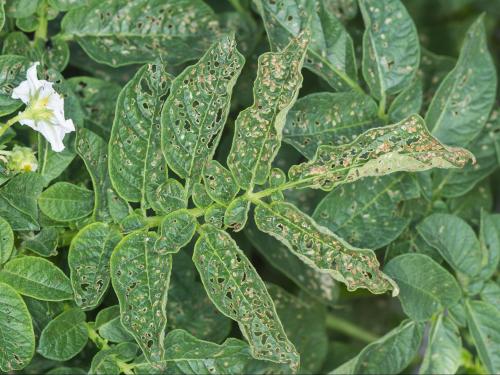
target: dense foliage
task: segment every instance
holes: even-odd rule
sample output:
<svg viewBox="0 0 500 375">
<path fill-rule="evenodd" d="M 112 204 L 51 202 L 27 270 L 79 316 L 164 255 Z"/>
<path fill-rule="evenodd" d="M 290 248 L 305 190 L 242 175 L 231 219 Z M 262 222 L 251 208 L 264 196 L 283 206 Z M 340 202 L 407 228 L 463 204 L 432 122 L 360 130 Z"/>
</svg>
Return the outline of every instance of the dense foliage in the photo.
<svg viewBox="0 0 500 375">
<path fill-rule="evenodd" d="M 497 212 L 500 153 L 496 55 L 500 50 L 500 1 L 488 0 L 1 0 L 0 123 L 0 373 L 96 374 L 236 374 L 243 373 L 420 374 L 500 373 L 500 216 Z"/>
</svg>

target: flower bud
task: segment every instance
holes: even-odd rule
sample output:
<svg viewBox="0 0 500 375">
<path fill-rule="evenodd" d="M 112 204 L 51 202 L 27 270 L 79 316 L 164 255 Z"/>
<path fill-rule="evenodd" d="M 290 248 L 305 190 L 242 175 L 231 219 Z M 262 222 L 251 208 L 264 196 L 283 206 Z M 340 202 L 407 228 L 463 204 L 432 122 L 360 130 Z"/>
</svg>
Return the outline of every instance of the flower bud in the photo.
<svg viewBox="0 0 500 375">
<path fill-rule="evenodd" d="M 8 158 L 7 167 L 11 170 L 17 172 L 33 172 L 37 170 L 38 166 L 37 159 L 34 153 L 31 148 L 18 146 L 14 146 L 13 150 L 8 154 Z"/>
</svg>

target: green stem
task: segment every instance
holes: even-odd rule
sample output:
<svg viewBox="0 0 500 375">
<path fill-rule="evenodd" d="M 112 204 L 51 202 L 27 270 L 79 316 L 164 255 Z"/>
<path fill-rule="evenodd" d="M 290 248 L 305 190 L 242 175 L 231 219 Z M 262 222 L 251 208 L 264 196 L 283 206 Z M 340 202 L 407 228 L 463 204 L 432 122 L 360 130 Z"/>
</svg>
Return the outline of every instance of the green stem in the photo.
<svg viewBox="0 0 500 375">
<path fill-rule="evenodd" d="M 379 103 L 378 117 L 384 121 L 386 123 L 387 123 L 388 117 L 386 113 L 386 96 L 387 95 L 383 94 L 381 99 Z"/>
<path fill-rule="evenodd" d="M 8 120 L 5 124 L 1 124 L 0 127 L 0 138 L 11 126 L 22 118 L 20 115 L 18 115 Z"/>
<path fill-rule="evenodd" d="M 110 346 L 108 345 L 108 341 L 100 336 L 96 331 L 94 328 L 93 323 L 92 324 L 86 323 L 87 330 L 89 339 L 100 349 L 103 350 L 109 350 Z"/>
<path fill-rule="evenodd" d="M 44 0 L 40 6 L 40 9 L 38 15 L 38 26 L 35 32 L 35 39 L 38 39 L 47 40 L 48 28 L 48 21 L 47 17 L 48 7 L 47 2 L 48 1 Z"/>
<path fill-rule="evenodd" d="M 135 374 L 134 373 L 133 369 L 136 367 L 134 364 L 129 364 L 123 361 L 116 359 L 116 363 L 118 366 L 120 370 L 120 373 L 127 375 Z"/>
<path fill-rule="evenodd" d="M 344 334 L 353 338 L 357 339 L 366 343 L 370 343 L 378 339 L 378 337 L 371 333 L 359 327 L 348 321 L 333 315 L 329 313 L 326 317 L 326 326 L 330 329 Z"/>
</svg>

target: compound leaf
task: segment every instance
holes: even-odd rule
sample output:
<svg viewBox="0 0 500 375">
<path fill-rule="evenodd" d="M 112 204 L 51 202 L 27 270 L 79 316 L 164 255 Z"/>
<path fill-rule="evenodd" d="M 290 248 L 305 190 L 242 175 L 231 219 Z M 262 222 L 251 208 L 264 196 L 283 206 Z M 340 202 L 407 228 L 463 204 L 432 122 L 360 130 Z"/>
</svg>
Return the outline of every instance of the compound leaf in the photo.
<svg viewBox="0 0 500 375">
<path fill-rule="evenodd" d="M 62 222 L 72 221 L 83 218 L 92 213 L 94 205 L 94 193 L 88 189 L 66 182 L 57 182 L 41 193 L 38 201 L 40 210 L 48 217 L 54 220 Z"/>
<path fill-rule="evenodd" d="M 368 178 L 349 184 L 338 186 L 322 199 L 314 211 L 313 218 L 320 225 L 325 226 L 352 245 L 358 247 L 369 247 L 377 249 L 387 245 L 396 239 L 409 224 L 411 220 L 403 216 L 398 209 L 401 202 L 410 199 L 418 198 L 420 194 L 419 186 L 413 177 L 403 174 L 397 174 L 380 177 Z"/>
<path fill-rule="evenodd" d="M 240 187 L 247 190 L 252 188 L 254 184 L 265 184 L 271 167 L 271 163 L 275 157 L 281 144 L 282 132 L 286 120 L 286 116 L 296 100 L 302 81 L 301 71 L 309 36 L 302 32 L 298 37 L 293 39 L 283 51 L 265 53 L 259 57 L 257 76 L 254 85 L 254 102 L 252 106 L 239 113 L 235 123 L 235 133 L 232 146 L 227 159 L 227 163 Z"/>
<path fill-rule="evenodd" d="M 125 0 L 94 0 L 83 6 L 72 9 L 65 16 L 61 25 L 63 33 L 67 38 L 74 38 L 91 58 L 99 62 L 115 67 L 137 63 L 151 62 L 159 58 L 169 64 L 175 65 L 198 57 L 208 46 L 214 35 L 218 33 L 218 23 L 212 10 L 202 0 L 174 0 L 166 2 L 162 0 L 136 0 L 132 2 Z"/>
<path fill-rule="evenodd" d="M 479 241 L 476 236 L 474 230 L 462 219 L 456 216 L 449 214 L 434 213 L 423 220 L 417 227 L 419 233 L 429 245 L 435 248 L 448 263 L 456 270 L 470 277 L 476 276 L 480 271 L 482 263 L 483 255 Z"/>
<path fill-rule="evenodd" d="M 58 361 L 65 361 L 70 359 L 77 355 L 85 346 L 88 340 L 88 336 L 85 313 L 81 310 L 77 308 L 73 308 L 65 311 L 52 320 L 42 331 L 39 344 L 37 351 L 46 358 Z"/>
<path fill-rule="evenodd" d="M 464 149 L 444 146 L 430 135 L 422 118 L 417 115 L 413 115 L 399 123 L 385 127 L 370 129 L 355 139 L 352 143 L 340 146 L 323 145 L 319 147 L 313 160 L 292 167 L 289 171 L 289 179 L 295 186 L 304 187 L 320 188 L 328 191 L 341 184 L 352 182 L 367 176 L 379 176 L 399 171 L 421 171 L 433 168 L 459 168 L 464 166 L 470 158 L 474 160 L 473 155 Z"/>
<path fill-rule="evenodd" d="M 244 64 L 244 57 L 237 50 L 234 37 L 224 36 L 208 50 L 198 62 L 185 70 L 173 80 L 171 94 L 165 104 L 161 117 L 162 127 L 162 147 L 169 166 L 181 177 L 186 179 L 186 189 L 189 194 L 192 189 L 192 185 L 200 180 L 205 163 L 212 158 L 230 109 L 230 102 L 232 90 Z"/>
<path fill-rule="evenodd" d="M 400 289 L 399 297 L 404 311 L 410 318 L 416 321 L 421 321 L 430 319 L 434 314 L 452 306 L 457 303 L 461 296 L 461 290 L 454 277 L 445 269 L 425 254 L 404 254 L 394 258 L 384 267 L 384 271 L 396 282 Z"/>
<path fill-rule="evenodd" d="M 308 0 L 287 0 L 283 1 L 261 0 L 254 0 L 262 17 L 270 43 L 274 50 L 283 50 L 291 39 L 298 36 L 300 32 L 309 28 L 314 36 L 307 49 L 307 55 L 304 66 L 322 78 L 338 91 L 346 91 L 353 89 L 362 92 L 357 82 L 357 69 L 352 39 L 340 21 L 327 10 L 328 5 L 324 1 Z"/>
<path fill-rule="evenodd" d="M 26 305 L 23 300 L 12 287 L 4 283 L 0 283 L 0 330 L 2 334 L 0 337 L 0 371 L 9 373 L 15 370 L 21 370 L 29 364 L 34 354 L 35 346 L 35 337 L 31 317 Z"/>
<path fill-rule="evenodd" d="M 122 90 L 119 95 L 109 145 L 109 172 L 112 183 L 116 191 L 123 199 L 133 202 L 140 202 L 145 209 L 151 205 L 146 199 L 148 191 L 153 191 L 167 179 L 167 166 L 161 150 L 160 139 L 160 112 L 171 85 L 171 77 L 166 71 L 165 65 L 148 64 L 141 68 Z"/>
<path fill-rule="evenodd" d="M 419 374 L 455 374 L 459 367 L 461 360 L 462 342 L 458 328 L 449 317 L 440 313 L 434 321 L 433 321 L 424 358 L 419 370 Z"/>
<path fill-rule="evenodd" d="M 468 29 L 458 61 L 454 68 L 441 83 L 430 105 L 425 118 L 430 130 L 435 137 L 448 144 L 456 146 L 465 146 L 475 138 L 480 132 L 487 120 L 496 96 L 496 69 L 488 50 L 482 15 Z"/>
<path fill-rule="evenodd" d="M 400 0 L 360 0 L 359 4 L 365 25 L 365 32 L 363 36 L 363 49 L 362 72 L 373 96 L 384 101 L 386 96 L 395 94 L 410 84 L 417 70 L 420 60 L 420 44 L 415 24 Z"/>
<path fill-rule="evenodd" d="M 43 258 L 31 256 L 24 256 L 13 259 L 6 263 L 0 273 L 0 282 L 8 284 L 15 289 L 18 293 L 38 299 L 48 301 L 56 301 L 69 300 L 73 298 L 73 294 L 70 281 L 63 271 L 56 266 L 51 262 Z"/>
<path fill-rule="evenodd" d="M 144 353 L 148 361 L 154 362 L 164 360 L 164 337 L 167 320 L 166 310 L 167 296 L 172 265 L 171 255 L 166 252 L 168 250 L 156 245 L 160 243 L 157 233 L 140 231 L 129 234 L 115 247 L 111 257 L 110 266 L 112 283 L 120 304 L 121 320 L 124 327 L 132 334 Z"/>
<path fill-rule="evenodd" d="M 259 201 L 255 210 L 255 222 L 260 230 L 269 234 L 285 244 L 290 250 L 304 262 L 322 272 L 328 272 L 335 279 L 346 284 L 348 290 L 352 291 L 358 288 L 367 288 L 373 293 L 383 293 L 391 289 L 393 290 L 393 295 L 397 295 L 398 289 L 394 282 L 379 270 L 379 263 L 373 251 L 366 249 L 359 249 L 350 245 L 324 227 L 320 226 L 311 218 L 289 203 L 285 202 L 274 202 L 269 204 Z"/>
<path fill-rule="evenodd" d="M 322 144 L 339 145 L 353 141 L 362 132 L 381 124 L 377 114 L 377 106 L 371 97 L 355 92 L 344 92 L 336 93 L 324 92 L 311 94 L 299 99 L 294 105 L 286 117 L 286 124 L 283 130 L 283 140 L 293 146 L 306 157 L 310 159 L 314 157 L 317 148 Z"/>
<path fill-rule="evenodd" d="M 11 227 L 7 221 L 0 216 L 0 265 L 6 263 L 9 259 L 12 253 L 14 246 L 14 234 Z"/>
<path fill-rule="evenodd" d="M 292 371 L 297 371 L 299 363 L 299 356 L 291 342 L 287 338 L 277 314 L 272 300 L 268 293 L 262 280 L 249 260 L 239 248 L 229 234 L 210 225 L 206 225 L 201 228 L 201 235 L 196 243 L 193 257 L 193 261 L 199 273 L 204 286 L 211 300 L 223 314 L 238 322 L 243 335 L 249 342 L 252 354 L 255 358 L 289 365 Z"/>
<path fill-rule="evenodd" d="M 68 263 L 70 270 L 70 278 L 74 293 L 75 303 L 84 310 L 92 309 L 98 306 L 106 291 L 110 282 L 110 278 L 109 261 L 114 248 L 121 239 L 121 235 L 118 229 L 114 228 L 107 224 L 98 222 L 88 225 L 80 230 L 76 236 L 72 240 L 68 254 Z"/>
<path fill-rule="evenodd" d="M 494 306 L 482 301 L 472 301 L 466 300 L 465 304 L 467 317 L 468 326 L 480 358 L 487 371 L 493 374 L 500 372 L 500 354 L 497 349 L 500 347 L 500 333 L 498 329 L 498 323 L 500 320 L 500 310 Z"/>
</svg>

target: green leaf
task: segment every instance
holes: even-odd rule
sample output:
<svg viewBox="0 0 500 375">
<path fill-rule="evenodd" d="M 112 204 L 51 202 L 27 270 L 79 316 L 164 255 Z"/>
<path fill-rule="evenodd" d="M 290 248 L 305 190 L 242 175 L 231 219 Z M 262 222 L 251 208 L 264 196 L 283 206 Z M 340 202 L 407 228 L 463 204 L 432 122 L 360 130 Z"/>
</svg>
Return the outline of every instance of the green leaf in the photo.
<svg viewBox="0 0 500 375">
<path fill-rule="evenodd" d="M 64 307 L 63 302 L 43 301 L 35 299 L 30 297 L 24 296 L 23 298 L 30 313 L 36 337 L 39 337 L 42 331 L 48 323 L 54 319 L 58 315 L 63 312 Z"/>
<path fill-rule="evenodd" d="M 47 372 L 45 373 L 48 375 L 65 375 L 69 374 L 76 375 L 87 375 L 87 371 L 83 369 L 75 367 L 71 367 L 61 366 L 62 367 L 57 367 L 53 368 Z"/>
<path fill-rule="evenodd" d="M 161 243 L 163 247 L 167 248 L 169 252 L 176 252 L 181 248 L 187 245 L 194 236 L 198 223 L 195 217 L 186 210 L 177 210 L 165 216 L 161 223 L 160 227 Z"/>
<path fill-rule="evenodd" d="M 384 271 L 396 282 L 400 289 L 399 297 L 404 311 L 410 318 L 416 321 L 422 321 L 430 319 L 433 315 L 444 310 L 454 305 L 461 298 L 461 290 L 454 277 L 445 269 L 425 254 L 404 254 L 394 258 L 384 267 Z"/>
<path fill-rule="evenodd" d="M 481 299 L 490 304 L 497 307 L 499 310 L 500 308 L 500 285 L 498 282 L 492 281 L 487 281 L 481 293 Z"/>
<path fill-rule="evenodd" d="M 46 326 L 42 332 L 37 350 L 43 357 L 58 361 L 65 361 L 70 359 L 77 355 L 85 346 L 88 340 L 88 336 L 85 318 L 85 313 L 81 310 L 77 308 L 73 308 L 63 312 L 54 319 Z"/>
<path fill-rule="evenodd" d="M 352 39 L 340 21 L 327 10 L 327 6 L 324 1 L 298 0 L 287 0 L 279 2 L 264 0 L 254 0 L 263 20 L 270 43 L 274 50 L 283 50 L 293 37 L 297 37 L 301 31 L 308 29 L 312 31 L 314 37 L 308 46 L 307 55 L 304 66 L 322 78 L 338 91 L 346 91 L 353 89 L 362 92 L 357 82 L 357 69 Z"/>
<path fill-rule="evenodd" d="M 200 339 L 217 342 L 222 342 L 229 334 L 233 322 L 228 318 L 220 313 L 208 297 L 202 284 L 197 278 L 196 270 L 188 253 L 181 251 L 173 257 L 174 267 L 173 266 L 168 298 L 167 308 L 168 326 L 169 331 L 175 329 L 183 329 Z"/>
<path fill-rule="evenodd" d="M 98 332 L 101 337 L 107 340 L 114 342 L 121 342 L 134 341 L 133 337 L 123 326 L 120 320 L 120 309 L 119 305 L 112 305 L 114 306 L 107 307 L 100 310 L 97 315 L 95 321 L 95 328 Z"/>
<path fill-rule="evenodd" d="M 89 190 L 67 182 L 57 182 L 44 191 L 40 196 L 38 200 L 40 209 L 45 215 L 54 220 L 63 222 L 72 221 L 86 217 L 93 211 L 94 203 L 94 193 Z"/>
<path fill-rule="evenodd" d="M 411 219 L 404 217 L 398 208 L 403 201 L 420 197 L 419 186 L 413 177 L 403 174 L 396 174 L 387 176 L 362 179 L 351 184 L 339 186 L 332 191 L 319 203 L 314 212 L 313 217 L 318 224 L 326 227 L 355 247 L 369 247 L 377 249 L 387 245 L 396 239 L 409 224 Z"/>
<path fill-rule="evenodd" d="M 177 210 L 187 208 L 188 205 L 184 188 L 177 180 L 170 178 L 165 181 L 165 182 L 158 186 L 154 192 L 147 191 L 147 199 L 150 203 L 152 207 L 158 214 L 165 215 Z"/>
<path fill-rule="evenodd" d="M 70 277 L 76 304 L 84 310 L 89 310 L 98 306 L 107 290 L 110 282 L 109 263 L 112 253 L 115 247 L 121 239 L 121 235 L 118 229 L 111 227 L 107 224 L 97 222 L 89 225 L 80 230 L 77 235 L 73 238 L 68 254 L 68 263 L 70 270 Z"/>
<path fill-rule="evenodd" d="M 196 183 L 193 185 L 192 198 L 193 202 L 197 207 L 202 208 L 206 208 L 211 205 L 213 201 L 208 194 L 204 185 L 200 183 Z"/>
<path fill-rule="evenodd" d="M 224 205 L 229 204 L 235 197 L 239 190 L 239 188 L 231 172 L 214 159 L 206 163 L 203 170 L 203 180 L 207 193 L 214 201 Z"/>
<path fill-rule="evenodd" d="M 178 175 L 186 180 L 186 190 L 189 195 L 192 189 L 192 185 L 199 182 L 205 163 L 212 158 L 230 109 L 231 93 L 245 61 L 243 56 L 237 50 L 234 37 L 224 36 L 207 51 L 197 63 L 188 67 L 173 80 L 171 93 L 167 100 L 163 109 L 161 118 L 162 128 L 162 148 L 169 166 Z"/>
<path fill-rule="evenodd" d="M 275 285 L 269 285 L 268 290 L 274 301 L 278 315 L 283 323 L 286 333 L 290 340 L 295 346 L 301 358 L 299 373 L 306 374 L 315 374 L 319 372 L 327 354 L 328 346 L 328 337 L 326 333 L 325 320 L 325 309 L 318 303 L 313 303 L 309 300 L 296 297 Z"/>
<path fill-rule="evenodd" d="M 424 120 L 419 115 L 413 115 L 394 125 L 368 130 L 357 138 L 352 143 L 339 146 L 323 145 L 319 147 L 313 160 L 292 167 L 289 171 L 289 179 L 292 186 L 318 188 L 329 191 L 340 184 L 352 182 L 367 176 L 379 176 L 399 171 L 421 171 L 433 168 L 462 168 L 469 159 L 473 159 L 473 155 L 464 149 L 444 146 L 431 136 L 427 130 Z"/>
<path fill-rule="evenodd" d="M 498 329 L 498 323 L 500 320 L 500 310 L 494 306 L 482 301 L 472 301 L 466 300 L 465 304 L 466 308 L 468 326 L 480 358 L 487 371 L 493 374 L 500 372 L 500 353 L 497 351 L 500 346 L 500 332 Z"/>
<path fill-rule="evenodd" d="M 5 13 L 4 4 L 4 0 L 0 1 L 0 31 L 3 27 L 5 22 Z"/>
<path fill-rule="evenodd" d="M 205 223 L 210 224 L 217 228 L 223 228 L 224 222 L 224 217 L 226 209 L 226 207 L 220 204 L 216 203 L 214 203 L 214 204 L 208 207 L 205 211 L 204 219 Z"/>
<path fill-rule="evenodd" d="M 248 219 L 248 214 L 250 207 L 250 201 L 245 197 L 238 197 L 229 204 L 225 212 L 224 217 L 224 223 L 225 227 L 230 228 L 234 231 L 237 232 L 243 229 Z"/>
<path fill-rule="evenodd" d="M 0 265 L 6 263 L 9 259 L 12 253 L 14 246 L 14 234 L 11 227 L 7 221 L 0 216 Z"/>
<path fill-rule="evenodd" d="M 352 246 L 326 228 L 318 225 L 314 220 L 302 212 L 292 204 L 284 202 L 274 202 L 269 204 L 259 201 L 255 210 L 255 222 L 260 230 L 271 235 L 283 243 L 297 256 L 304 262 L 322 272 L 327 272 L 335 279 L 345 284 L 348 290 L 352 291 L 358 288 L 367 288 L 373 293 L 383 293 L 392 289 L 394 297 L 398 292 L 397 285 L 379 270 L 379 263 L 373 251 L 366 249 L 359 249 Z"/>
<path fill-rule="evenodd" d="M 88 3 L 88 0 L 83 0 L 83 2 L 80 0 L 48 0 L 48 2 L 52 8 L 56 9 L 59 11 L 64 12 L 77 7 L 82 6 L 82 2 L 84 4 Z"/>
<path fill-rule="evenodd" d="M 489 214 L 483 211 L 481 211 L 481 217 L 479 239 L 482 252 L 481 270 L 477 276 L 477 280 L 486 280 L 492 277 L 498 268 L 500 261 L 500 215 L 496 214 Z"/>
<path fill-rule="evenodd" d="M 392 122 L 396 122 L 401 121 L 413 114 L 419 114 L 423 101 L 423 85 L 421 77 L 417 77 L 398 94 L 391 104 L 388 111 L 389 119 Z"/>
<path fill-rule="evenodd" d="M 172 78 L 166 71 L 165 65 L 154 65 L 150 64 L 141 68 L 120 92 L 116 106 L 116 111 L 109 146 L 109 172 L 112 183 L 117 192 L 123 199 L 133 202 L 140 202 L 145 209 L 151 205 L 145 198 L 148 191 L 153 191 L 167 179 L 167 166 L 160 148 L 160 113 L 165 97 L 169 92 Z"/>
<path fill-rule="evenodd" d="M 2 334 L 0 337 L 0 369 L 4 372 L 9 373 L 15 370 L 21 370 L 29 364 L 34 354 L 35 344 L 35 339 L 31 317 L 24 301 L 16 292 L 13 288 L 6 284 L 0 283 L 0 330 Z"/>
<path fill-rule="evenodd" d="M 14 112 L 23 104 L 21 100 L 11 98 L 13 89 L 26 79 L 26 72 L 30 65 L 30 61 L 26 58 L 22 56 L 12 55 L 2 55 L 0 58 L 0 116 L 4 116 Z"/>
<path fill-rule="evenodd" d="M 488 51 L 483 19 L 481 15 L 468 30 L 457 63 L 454 68 L 445 78 L 434 96 L 426 115 L 426 121 L 434 136 L 450 145 L 465 146 L 475 138 L 480 132 L 487 120 L 495 99 L 497 78 L 495 66 Z"/>
<path fill-rule="evenodd" d="M 461 360 L 462 342 L 458 328 L 451 319 L 440 313 L 433 322 L 431 331 L 429 336 L 424 358 L 419 370 L 419 374 L 455 374 L 460 366 Z"/>
<path fill-rule="evenodd" d="M 0 188 L 0 214 L 10 225 L 14 231 L 21 230 L 39 230 L 37 200 L 43 188 L 43 180 L 39 174 L 31 173 L 23 173 L 14 177 L 6 184 Z"/>
<path fill-rule="evenodd" d="M 124 327 L 132 334 L 144 353 L 148 361 L 161 361 L 164 357 L 164 337 L 167 320 L 166 311 L 167 295 L 172 265 L 172 260 L 168 250 L 156 244 L 162 244 L 157 233 L 139 231 L 127 235 L 115 248 L 111 257 L 110 265 L 112 283 L 120 304 L 121 320 Z"/>
<path fill-rule="evenodd" d="M 420 45 L 415 25 L 405 7 L 400 0 L 360 0 L 359 5 L 366 28 L 363 37 L 363 49 L 362 72 L 373 96 L 385 102 L 385 97 L 397 93 L 409 85 L 417 70 L 420 60 Z"/>
<path fill-rule="evenodd" d="M 43 177 L 44 185 L 45 187 L 49 185 L 51 181 L 60 176 L 68 167 L 74 159 L 76 154 L 73 150 L 74 135 L 70 134 L 65 140 L 64 145 L 70 145 L 60 152 L 53 151 L 47 140 L 39 133 L 38 140 L 38 173 Z"/>
<path fill-rule="evenodd" d="M 433 181 L 435 194 L 448 198 L 461 197 L 470 191 L 481 181 L 486 177 L 494 172 L 498 167 L 496 144 L 499 140 L 500 121 L 494 120 L 486 124 L 481 132 L 467 147 L 476 159 L 476 163 L 472 165 L 468 164 L 461 170 L 452 170 L 436 171 Z"/>
<path fill-rule="evenodd" d="M 483 254 L 478 240 L 472 228 L 463 220 L 453 215 L 434 213 L 423 220 L 417 227 L 419 234 L 424 238 L 426 242 L 437 250 L 441 255 L 455 270 L 464 274 L 470 277 L 476 276 L 480 271 L 482 262 Z"/>
<path fill-rule="evenodd" d="M 115 106 L 121 87 L 115 83 L 91 77 L 83 76 L 69 78 L 67 81 L 68 85 L 75 94 L 79 100 L 84 113 L 85 125 L 88 129 L 95 133 L 105 140 L 109 140 L 115 111 Z"/>
<path fill-rule="evenodd" d="M 13 259 L 6 263 L 0 273 L 0 282 L 8 284 L 15 289 L 18 293 L 38 299 L 48 301 L 54 301 L 71 300 L 73 297 L 70 281 L 63 271 L 51 262 L 43 258 L 31 256 L 24 256 Z"/>
<path fill-rule="evenodd" d="M 411 321 L 405 321 L 381 338 L 365 347 L 357 356 L 330 373 L 331 374 L 385 374 L 392 375 L 399 374 L 411 363 L 418 351 L 424 331 L 424 324 Z"/>
<path fill-rule="evenodd" d="M 93 0 L 88 5 L 70 10 L 64 18 L 61 25 L 63 33 L 68 37 L 74 38 L 91 58 L 98 62 L 115 67 L 137 63 L 151 62 L 159 58 L 169 64 L 175 65 L 197 58 L 206 49 L 213 38 L 218 32 L 218 25 L 214 12 L 200 0 L 173 0 L 166 3 L 161 0 L 135 0 L 131 2 L 124 0 L 108 0 L 104 2 L 99 0 Z"/>
<path fill-rule="evenodd" d="M 109 221 L 111 217 L 109 206 L 108 193 L 112 188 L 110 179 L 108 173 L 108 147 L 106 142 L 100 137 L 89 130 L 85 129 L 78 129 L 76 147 L 78 154 L 83 160 L 91 178 L 94 192 L 93 219 L 100 221 Z"/>
<path fill-rule="evenodd" d="M 36 235 L 32 237 L 29 237 L 22 242 L 21 247 L 37 254 L 44 257 L 49 257 L 57 255 L 57 251 L 59 232 L 56 228 L 49 227 L 45 227 Z"/>
<path fill-rule="evenodd" d="M 130 361 L 136 357 L 138 349 L 138 346 L 134 343 L 130 343 L 121 343 L 108 349 L 104 349 L 100 351 L 93 357 L 89 372 L 91 374 L 99 374 L 108 375 L 113 374 L 120 375 L 123 371 L 119 364 Z"/>
<path fill-rule="evenodd" d="M 265 285 L 248 259 L 228 234 L 210 225 L 206 225 L 201 228 L 201 234 L 195 246 L 193 257 L 193 261 L 199 273 L 204 286 L 211 300 L 223 314 L 238 322 L 243 336 L 249 341 L 252 354 L 257 359 L 269 360 L 274 362 L 288 364 L 294 373 L 298 368 L 299 362 L 299 356 L 291 342 L 287 338 L 276 312 L 273 302 L 266 289 Z"/>
<path fill-rule="evenodd" d="M 239 113 L 235 123 L 235 132 L 230 152 L 227 159 L 227 163 L 239 186 L 246 190 L 250 189 L 256 184 L 264 184 L 268 177 L 272 162 L 276 155 L 280 146 L 287 113 L 293 105 L 296 99 L 303 80 L 301 72 L 309 37 L 302 32 L 298 37 L 293 39 L 282 52 L 269 52 L 259 56 L 257 76 L 253 87 L 254 101 L 252 106 Z"/>
<path fill-rule="evenodd" d="M 249 349 L 247 344 L 240 340 L 230 338 L 220 345 L 198 339 L 187 332 L 183 330 L 172 330 L 167 336 L 165 340 L 166 352 L 166 360 L 160 365 L 164 366 L 164 373 L 173 374 L 236 374 L 245 373 L 246 366 L 252 359 Z M 152 373 L 150 365 L 146 364 L 139 364 L 137 370 L 139 374 L 145 374 Z"/>
<path fill-rule="evenodd" d="M 325 304 L 331 305 L 335 305 L 339 292 L 338 284 L 330 274 L 319 270 L 302 261 L 285 246 L 280 242 L 272 237 L 261 232 L 256 227 L 255 223 L 251 222 L 245 229 L 246 237 L 265 259 L 275 268 L 280 271 L 311 297 L 316 299 Z"/>
<path fill-rule="evenodd" d="M 283 130 L 283 140 L 293 146 L 307 158 L 312 159 L 318 147 L 323 144 L 334 145 L 341 145 L 352 141 L 364 131 L 381 124 L 377 114 L 377 106 L 371 97 L 355 92 L 344 92 L 336 93 L 324 92 L 311 94 L 299 99 L 294 105 L 286 117 L 286 124 Z"/>
</svg>

